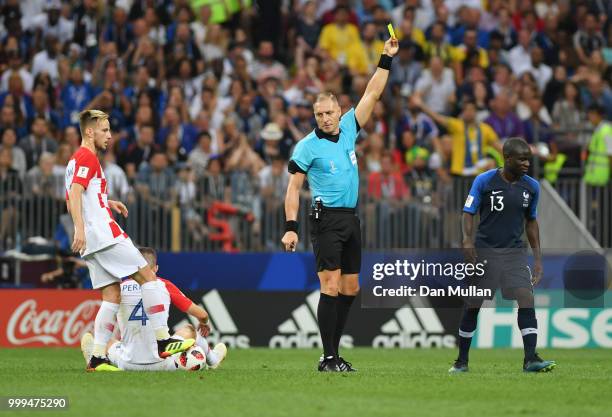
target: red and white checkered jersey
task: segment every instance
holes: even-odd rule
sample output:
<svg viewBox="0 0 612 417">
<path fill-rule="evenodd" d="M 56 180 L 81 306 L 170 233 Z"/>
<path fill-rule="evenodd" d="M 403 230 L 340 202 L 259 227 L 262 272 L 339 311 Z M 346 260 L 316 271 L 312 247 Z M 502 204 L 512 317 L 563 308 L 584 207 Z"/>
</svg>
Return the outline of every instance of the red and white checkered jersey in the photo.
<svg viewBox="0 0 612 417">
<path fill-rule="evenodd" d="M 149 364 L 162 361 L 158 355 L 157 343 L 154 329 L 143 305 L 140 285 L 134 279 L 126 279 L 121 284 L 121 300 L 117 318 L 122 344 L 122 360 L 134 364 Z M 167 323 L 170 303 L 183 312 L 187 311 L 192 304 L 191 300 L 187 297 L 170 281 L 158 277 L 159 284 L 163 289 L 163 304 L 155 307 L 155 313 L 163 314 Z"/>
<path fill-rule="evenodd" d="M 96 155 L 86 147 L 81 146 L 72 156 L 67 166 L 65 177 L 66 199 L 68 201 L 68 192 L 73 182 L 82 185 L 85 189 L 82 200 L 82 213 L 85 231 L 86 247 L 81 256 L 90 254 L 127 239 L 127 235 L 115 221 L 107 200 L 107 183 L 100 163 Z"/>
</svg>

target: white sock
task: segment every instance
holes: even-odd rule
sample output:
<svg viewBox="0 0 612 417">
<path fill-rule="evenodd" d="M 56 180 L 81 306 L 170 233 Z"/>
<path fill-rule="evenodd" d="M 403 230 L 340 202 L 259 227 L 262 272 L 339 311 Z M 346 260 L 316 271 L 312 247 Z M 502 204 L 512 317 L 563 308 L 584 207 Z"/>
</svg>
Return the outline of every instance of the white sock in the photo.
<svg viewBox="0 0 612 417">
<path fill-rule="evenodd" d="M 209 346 L 207 340 L 203 337 L 196 331 L 196 345 L 201 347 L 204 351 L 206 356 L 206 361 L 209 366 L 214 366 L 220 361 L 217 355 Z"/>
<path fill-rule="evenodd" d="M 112 302 L 103 301 L 97 313 L 94 325 L 94 337 L 93 356 L 102 357 L 106 357 L 106 347 L 112 336 L 116 323 L 116 316 L 119 308 L 119 304 L 111 303 Z"/>
<path fill-rule="evenodd" d="M 156 281 L 149 281 L 141 285 L 141 291 L 143 306 L 147 316 L 151 322 L 152 326 L 155 331 L 156 339 L 161 340 L 168 339 L 170 336 L 167 324 L 168 312 L 165 305 L 161 286 L 159 285 L 161 281 L 154 280 Z"/>
</svg>

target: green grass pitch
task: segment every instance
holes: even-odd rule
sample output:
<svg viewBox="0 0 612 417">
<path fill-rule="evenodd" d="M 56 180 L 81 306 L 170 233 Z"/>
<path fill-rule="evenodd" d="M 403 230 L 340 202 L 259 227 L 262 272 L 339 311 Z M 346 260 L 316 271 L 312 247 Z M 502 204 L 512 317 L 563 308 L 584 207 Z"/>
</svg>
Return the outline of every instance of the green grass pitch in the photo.
<svg viewBox="0 0 612 417">
<path fill-rule="evenodd" d="M 230 351 L 226 362 L 217 371 L 156 373 L 132 372 L 90 374 L 84 371 L 84 362 L 78 349 L 24 349 L 0 349 L 0 396 L 69 396 L 69 411 L 0 411 L 0 415 L 73 416 L 171 416 L 175 417 L 192 416 L 445 416 L 461 417 L 500 416 L 597 416 L 612 415 L 612 353 L 608 350 L 543 350 L 542 357 L 557 360 L 558 366 L 553 372 L 544 374 L 524 374 L 521 369 L 522 350 L 474 350 L 471 355 L 470 374 L 448 375 L 447 371 L 456 354 L 455 350 L 379 350 L 360 348 L 345 351 L 345 355 L 360 371 L 353 374 L 320 374 L 314 370 L 320 351 L 255 349 Z"/>
</svg>

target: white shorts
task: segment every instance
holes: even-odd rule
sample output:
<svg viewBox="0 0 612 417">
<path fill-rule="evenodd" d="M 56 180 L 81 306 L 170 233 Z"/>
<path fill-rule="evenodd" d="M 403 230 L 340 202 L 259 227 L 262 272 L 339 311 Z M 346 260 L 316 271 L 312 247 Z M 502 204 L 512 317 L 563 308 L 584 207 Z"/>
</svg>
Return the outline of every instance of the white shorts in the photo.
<svg viewBox="0 0 612 417">
<path fill-rule="evenodd" d="M 142 255 L 129 238 L 120 242 L 83 257 L 88 267 L 93 288 L 98 289 L 113 283 L 119 283 L 122 278 L 128 277 L 147 265 L 147 262 Z"/>
<path fill-rule="evenodd" d="M 173 356 L 160 360 L 159 362 L 148 364 L 135 364 L 122 360 L 122 342 L 115 342 L 108 350 L 108 357 L 110 361 L 120 369 L 130 371 L 177 371 Z"/>
</svg>

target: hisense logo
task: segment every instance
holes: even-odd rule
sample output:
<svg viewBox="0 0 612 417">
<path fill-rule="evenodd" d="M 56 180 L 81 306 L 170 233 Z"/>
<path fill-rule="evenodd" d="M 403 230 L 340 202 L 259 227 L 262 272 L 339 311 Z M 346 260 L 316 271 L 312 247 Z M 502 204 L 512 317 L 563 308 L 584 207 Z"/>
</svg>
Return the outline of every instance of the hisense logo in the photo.
<svg viewBox="0 0 612 417">
<path fill-rule="evenodd" d="M 309 294 L 306 298 L 305 303 L 293 310 L 290 318 L 284 321 L 278 326 L 277 330 L 280 334 L 274 336 L 270 339 L 269 348 L 321 348 L 322 346 L 316 317 L 316 313 L 320 292 L 317 290 Z M 349 348 L 353 348 L 353 337 L 346 335 L 342 335 L 340 342 L 340 347 Z"/>
<path fill-rule="evenodd" d="M 389 348 L 394 347 L 406 348 L 423 347 L 441 347 L 454 348 L 456 345 L 456 337 L 453 335 L 444 335 L 445 330 L 433 308 L 414 308 L 407 306 L 401 308 L 396 311 L 393 318 L 385 323 L 381 327 L 382 335 L 377 336 L 373 339 L 372 346 L 377 347 Z"/>
<path fill-rule="evenodd" d="M 203 308 L 208 312 L 211 325 L 211 332 L 207 338 L 208 342 L 214 345 L 218 343 L 225 343 L 228 347 L 235 348 L 250 348 L 250 340 L 248 336 L 239 334 L 239 331 L 217 290 L 213 290 L 202 296 Z M 173 327 L 175 331 L 189 322 L 186 318 Z M 193 316 L 187 316 L 196 329 L 199 323 Z"/>
</svg>

